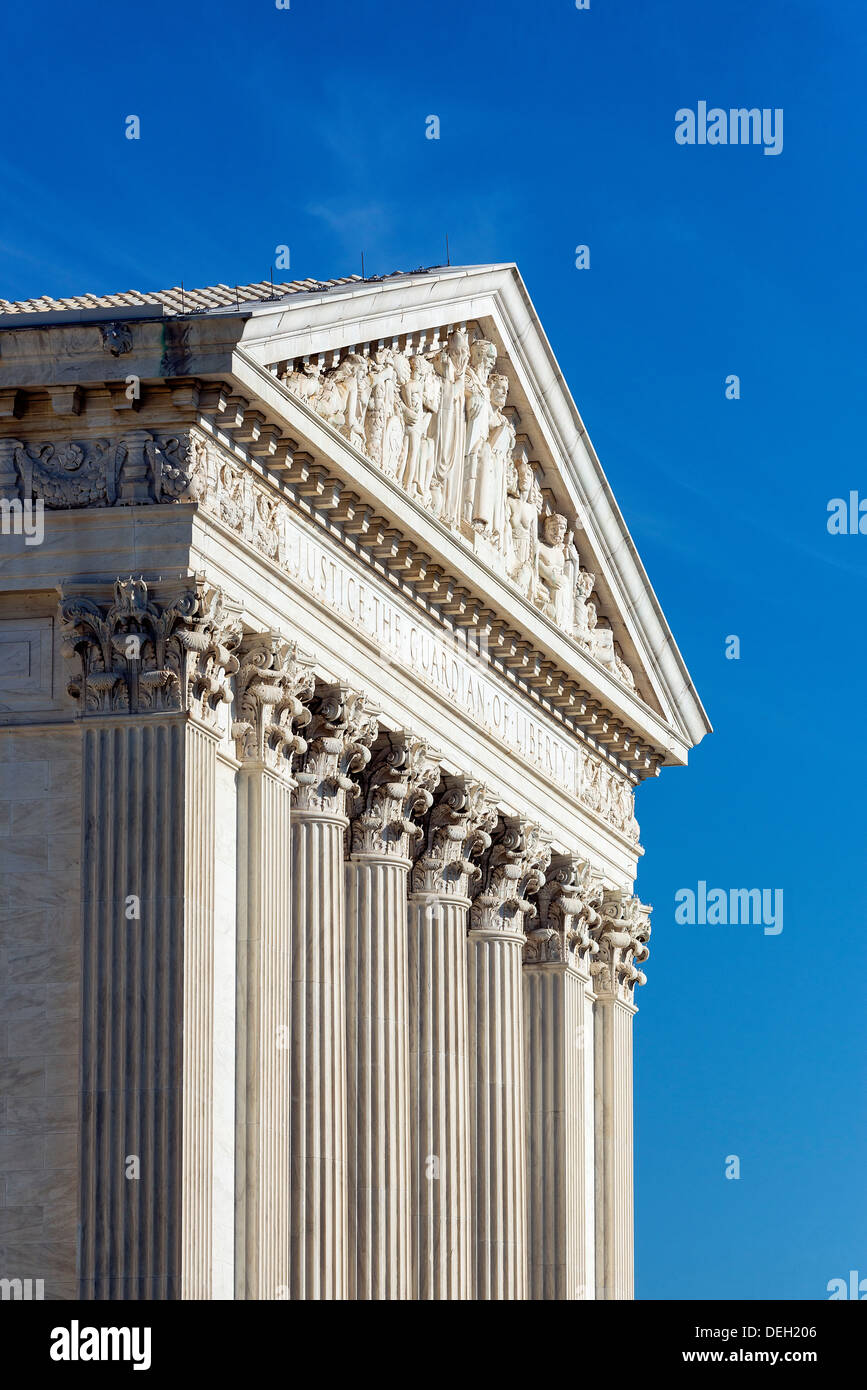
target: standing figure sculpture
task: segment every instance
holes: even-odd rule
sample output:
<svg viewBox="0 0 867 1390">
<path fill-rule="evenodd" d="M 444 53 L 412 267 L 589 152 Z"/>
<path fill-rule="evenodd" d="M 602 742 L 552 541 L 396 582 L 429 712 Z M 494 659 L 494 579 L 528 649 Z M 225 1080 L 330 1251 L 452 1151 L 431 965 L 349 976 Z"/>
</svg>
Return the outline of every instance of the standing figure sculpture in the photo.
<svg viewBox="0 0 867 1390">
<path fill-rule="evenodd" d="M 509 576 L 524 596 L 533 599 L 537 583 L 538 519 L 542 504 L 542 498 L 531 463 L 525 459 L 521 459 L 511 479 L 510 495 L 507 503 L 509 527 L 509 550 L 507 558 L 507 568 Z"/>
<path fill-rule="evenodd" d="M 441 403 L 437 418 L 434 467 L 431 485 L 432 501 L 435 514 L 448 524 L 455 526 L 459 523 L 466 432 L 465 395 L 465 381 L 469 360 L 469 347 L 466 333 L 458 328 L 450 334 L 446 347 L 439 352 L 433 360 L 433 365 L 442 382 Z"/>
<path fill-rule="evenodd" d="M 461 495 L 461 520 L 469 530 L 472 526 L 478 476 L 482 453 L 488 446 L 491 398 L 488 382 L 496 364 L 497 354 L 495 345 L 486 339 L 476 339 L 470 347 L 470 365 L 466 374 L 466 409 L 467 415 L 465 457 Z"/>
<path fill-rule="evenodd" d="M 428 498 L 434 457 L 434 442 L 427 437 L 435 406 L 431 405 L 431 393 L 439 390 L 439 381 L 430 364 L 422 355 L 412 357 L 409 377 L 401 383 L 401 396 L 405 429 L 405 443 L 402 466 L 399 480 L 402 487 L 411 495 L 426 503 Z"/>
<path fill-rule="evenodd" d="M 509 382 L 505 375 L 494 373 L 489 380 L 490 400 L 488 441 L 481 453 L 472 512 L 472 526 L 487 537 L 501 554 L 506 551 L 506 507 L 508 471 L 516 437 L 514 426 L 503 412 L 508 396 Z"/>
<path fill-rule="evenodd" d="M 394 476 L 398 468 L 404 440 L 404 430 L 399 398 L 399 375 L 406 376 L 408 372 L 408 360 L 384 346 L 376 351 L 370 368 L 369 399 L 365 420 L 366 449 L 369 456 L 389 475 Z"/>
</svg>

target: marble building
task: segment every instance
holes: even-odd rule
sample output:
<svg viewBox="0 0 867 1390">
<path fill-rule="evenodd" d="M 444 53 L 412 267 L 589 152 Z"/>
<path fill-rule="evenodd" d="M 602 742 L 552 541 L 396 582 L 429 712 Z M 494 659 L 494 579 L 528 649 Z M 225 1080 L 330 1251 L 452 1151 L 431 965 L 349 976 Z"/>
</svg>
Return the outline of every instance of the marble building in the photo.
<svg viewBox="0 0 867 1390">
<path fill-rule="evenodd" d="M 665 766 L 682 765 L 710 726 L 516 267 L 486 265 L 357 279 L 0 303 L 0 1278 L 44 1279 L 47 1299 L 628 1299 L 633 1296 L 632 1031 L 650 936 L 650 908 L 634 891 L 641 848 L 634 789 Z"/>
</svg>

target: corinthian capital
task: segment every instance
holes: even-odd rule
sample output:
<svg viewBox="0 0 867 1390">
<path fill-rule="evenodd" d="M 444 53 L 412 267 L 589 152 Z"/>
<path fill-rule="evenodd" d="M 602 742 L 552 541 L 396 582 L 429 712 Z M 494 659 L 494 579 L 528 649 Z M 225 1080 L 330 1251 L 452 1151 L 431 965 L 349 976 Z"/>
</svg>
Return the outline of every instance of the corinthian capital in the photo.
<svg viewBox="0 0 867 1390">
<path fill-rule="evenodd" d="M 288 641 L 279 634 L 267 632 L 246 637 L 239 652 L 240 667 L 236 681 L 236 717 L 232 726 L 238 757 L 242 762 L 259 764 L 280 775 L 291 777 L 294 758 L 306 752 L 307 743 L 297 731 L 309 723 L 311 715 L 304 702 L 313 698 L 314 678 L 310 658 L 299 654 L 297 643 Z"/>
<path fill-rule="evenodd" d="M 312 705 L 312 716 L 305 735 L 307 747 L 295 774 L 296 786 L 292 803 L 299 812 L 316 812 L 341 817 L 345 816 L 348 804 L 358 795 L 357 777 L 371 760 L 371 747 L 378 734 L 377 711 L 362 693 L 356 692 L 341 684 L 318 687 Z"/>
<path fill-rule="evenodd" d="M 509 935 L 523 942 L 525 923 L 536 918 L 536 908 L 529 900 L 529 895 L 537 893 L 545 881 L 545 871 L 550 859 L 550 838 L 539 826 L 520 817 L 505 817 L 483 859 L 480 888 L 473 901 L 471 913 L 471 930 L 474 934 Z"/>
<path fill-rule="evenodd" d="M 605 890 L 602 906 L 601 924 L 592 932 L 599 945 L 598 955 L 591 966 L 591 975 L 596 976 L 596 990 L 599 997 L 615 998 L 631 1004 L 635 986 L 646 984 L 646 975 L 637 967 L 650 956 L 647 944 L 651 931 L 649 919 L 652 908 L 624 890 Z"/>
<path fill-rule="evenodd" d="M 145 580 L 131 578 L 115 582 L 113 601 L 100 601 L 80 595 L 62 597 L 59 609 L 64 656 L 78 663 L 78 671 L 66 688 L 79 703 L 81 714 L 187 712 L 213 727 L 218 723 L 219 706 L 232 700 L 229 678 L 240 666 L 234 652 L 242 636 L 239 618 L 225 609 L 221 592 L 206 585 L 201 577 L 164 599 L 152 596 Z"/>
<path fill-rule="evenodd" d="M 428 816 L 412 873 L 412 891 L 446 897 L 468 898 L 470 884 L 480 877 L 481 869 L 471 861 L 489 848 L 498 817 L 496 798 L 482 783 L 463 777 L 452 777 L 446 781 Z"/>
<path fill-rule="evenodd" d="M 524 949 L 524 959 L 527 964 L 550 962 L 579 966 L 585 957 L 597 955 L 599 948 L 591 932 L 602 924 L 603 888 L 590 863 L 579 856 L 554 856 L 546 873 L 545 882 L 538 894 L 538 923 L 527 932 L 527 944 Z"/>
<path fill-rule="evenodd" d="M 426 814 L 433 801 L 433 794 L 441 776 L 436 754 L 429 747 L 426 741 L 408 732 L 385 734 L 375 750 L 362 779 L 364 805 L 351 822 L 351 851 L 354 856 L 391 856 L 409 859 L 412 846 L 424 831 L 412 819 Z"/>
</svg>

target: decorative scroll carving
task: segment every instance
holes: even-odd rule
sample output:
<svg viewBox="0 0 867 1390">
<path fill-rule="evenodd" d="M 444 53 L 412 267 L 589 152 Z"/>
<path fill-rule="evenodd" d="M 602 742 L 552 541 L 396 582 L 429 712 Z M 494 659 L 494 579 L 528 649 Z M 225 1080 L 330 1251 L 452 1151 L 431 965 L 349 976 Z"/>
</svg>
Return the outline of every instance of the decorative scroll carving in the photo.
<svg viewBox="0 0 867 1390">
<path fill-rule="evenodd" d="M 241 637 L 240 619 L 224 610 L 222 594 L 199 580 L 166 603 L 150 597 L 146 581 L 130 577 L 116 582 L 113 603 L 101 603 L 85 597 L 65 597 L 60 604 L 64 656 L 79 662 L 79 673 L 68 683 L 68 692 L 79 702 L 82 715 L 186 711 L 211 726 L 217 725 L 219 705 L 231 703 L 230 677 L 240 668 L 234 652 Z"/>
<path fill-rule="evenodd" d="M 413 845 L 423 834 L 423 829 L 412 818 L 425 815 L 432 803 L 434 791 L 440 780 L 440 770 L 436 760 L 438 755 L 431 750 L 426 742 L 409 732 L 386 734 L 380 747 L 374 749 L 371 761 L 361 779 L 365 805 L 355 815 L 350 828 L 351 853 L 360 856 L 393 856 L 409 860 Z"/>
<path fill-rule="evenodd" d="M 134 502 L 156 503 L 177 500 L 189 494 L 191 464 L 188 441 L 181 436 L 157 437 L 144 430 L 136 430 L 113 441 L 105 438 L 38 443 L 15 442 L 13 453 L 18 486 L 11 490 L 7 481 L 3 491 L 15 491 L 22 501 L 42 500 L 47 509 L 66 509 Z"/>
<path fill-rule="evenodd" d="M 584 957 L 598 954 L 599 946 L 591 932 L 602 925 L 603 886 L 600 879 L 596 877 L 589 862 L 577 856 L 557 856 L 552 860 L 538 898 L 539 924 L 527 933 L 527 943 L 524 949 L 524 961 L 528 964 L 551 962 L 580 966 Z"/>
<path fill-rule="evenodd" d="M 516 433 L 506 412 L 510 380 L 497 370 L 497 346 L 481 336 L 470 341 L 464 328 L 455 328 L 443 345 L 428 353 L 380 346 L 369 357 L 355 351 L 346 353 L 338 364 L 325 370 L 319 362 L 308 362 L 282 377 L 286 386 L 399 484 L 417 502 L 471 543 L 484 559 L 507 577 L 524 597 L 631 689 L 635 681 L 608 627 L 598 627 L 597 605 L 588 602 L 596 580 L 581 565 L 567 518 L 557 512 L 541 516 L 546 505 L 531 462 L 523 447 L 515 453 Z"/>
<path fill-rule="evenodd" d="M 489 848 L 498 817 L 496 798 L 484 785 L 471 779 L 451 777 L 446 783 L 429 813 L 411 877 L 412 892 L 427 893 L 443 897 L 465 899 L 469 897 L 470 885 L 481 876 L 481 868 L 472 862 Z"/>
<path fill-rule="evenodd" d="M 649 956 L 648 942 L 651 932 L 649 920 L 652 908 L 624 890 L 606 890 L 603 900 L 600 926 L 593 930 L 599 947 L 597 958 L 591 964 L 590 971 L 595 980 L 596 996 L 607 996 L 631 1004 L 635 986 L 647 983 L 645 973 L 638 968 Z"/>
<path fill-rule="evenodd" d="M 545 881 L 545 871 L 550 859 L 549 837 L 537 825 L 517 817 L 505 817 L 483 860 L 481 885 L 473 900 L 471 912 L 471 931 L 498 936 L 509 935 L 524 941 L 525 923 L 536 919 L 537 909 L 529 900 L 529 895 L 537 893 Z"/>
<path fill-rule="evenodd" d="M 346 686 L 336 684 L 318 688 L 312 706 L 312 717 L 305 734 L 307 747 L 295 773 L 296 788 L 293 794 L 293 806 L 300 812 L 319 813 L 342 818 L 346 815 L 347 806 L 359 793 L 357 778 L 370 761 L 371 747 L 378 734 L 377 712 L 362 693 L 352 691 Z"/>
<path fill-rule="evenodd" d="M 578 798 L 581 803 L 599 816 L 635 844 L 639 843 L 640 827 L 634 815 L 634 790 L 631 781 L 588 749 L 582 748 L 578 750 L 580 765 L 578 788 Z"/>
<path fill-rule="evenodd" d="M 278 774 L 291 778 L 294 758 L 306 752 L 307 742 L 297 731 L 310 723 L 311 715 L 304 702 L 313 698 L 315 681 L 309 658 L 299 654 L 297 643 L 288 641 L 278 634 L 269 632 L 247 637 L 239 653 L 240 665 L 236 681 L 236 715 L 231 732 L 235 740 L 239 761 L 260 764 Z"/>
</svg>

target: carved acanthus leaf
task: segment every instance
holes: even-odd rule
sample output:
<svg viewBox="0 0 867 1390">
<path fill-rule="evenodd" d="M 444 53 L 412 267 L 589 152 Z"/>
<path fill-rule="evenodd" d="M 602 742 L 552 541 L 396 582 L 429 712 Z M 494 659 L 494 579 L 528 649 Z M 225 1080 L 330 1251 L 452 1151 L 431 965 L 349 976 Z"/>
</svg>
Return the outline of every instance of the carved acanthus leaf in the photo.
<svg viewBox="0 0 867 1390">
<path fill-rule="evenodd" d="M 482 784 L 469 778 L 450 777 L 446 781 L 428 816 L 412 873 L 412 891 L 446 897 L 467 898 L 471 884 L 481 876 L 481 869 L 474 861 L 489 848 L 498 817 L 496 796 Z"/>
<path fill-rule="evenodd" d="M 524 955 L 525 963 L 560 962 L 578 966 L 585 956 L 595 956 L 599 948 L 591 933 L 602 921 L 601 914 L 603 891 L 601 879 L 595 874 L 590 863 L 579 856 L 555 856 L 546 872 L 546 880 L 538 895 L 539 923 L 528 931 Z"/>
<path fill-rule="evenodd" d="M 240 667 L 235 652 L 242 634 L 239 618 L 225 609 L 221 593 L 200 579 L 164 601 L 150 595 L 145 580 L 131 578 L 115 582 L 113 602 L 107 603 L 80 596 L 61 599 L 60 614 L 64 655 L 78 662 L 79 672 L 68 684 L 68 692 L 79 701 L 81 714 L 187 712 L 212 726 L 217 725 L 219 707 L 232 701 L 230 678 Z"/>
<path fill-rule="evenodd" d="M 441 775 L 437 760 L 439 755 L 431 749 L 426 741 L 407 731 L 382 735 L 362 778 L 363 806 L 355 815 L 351 824 L 350 845 L 353 856 L 392 856 L 409 859 L 414 843 L 424 833 L 415 820 L 428 812 Z"/>
<path fill-rule="evenodd" d="M 298 731 L 309 723 L 311 715 L 305 704 L 313 695 L 315 682 L 310 658 L 299 654 L 297 643 L 288 641 L 279 634 L 269 632 L 245 638 L 239 654 L 240 666 L 236 682 L 237 695 L 232 733 L 240 760 L 260 764 L 287 777 L 291 776 L 294 759 L 306 752 L 307 744 Z"/>
<path fill-rule="evenodd" d="M 545 871 L 550 860 L 550 837 L 539 826 L 520 817 L 508 816 L 502 819 L 483 860 L 480 886 L 473 900 L 471 912 L 471 930 L 475 933 L 514 936 L 523 941 L 526 922 L 536 919 L 536 909 L 529 897 L 536 894 L 545 882 Z"/>
<path fill-rule="evenodd" d="M 318 687 L 312 705 L 312 717 L 305 733 L 307 748 L 298 765 L 293 803 L 297 810 L 344 817 L 348 804 L 359 794 L 358 777 L 370 761 L 372 745 L 378 734 L 378 712 L 363 693 L 353 691 L 341 684 Z"/>
<path fill-rule="evenodd" d="M 631 1003 L 635 986 L 647 983 L 645 973 L 638 968 L 649 956 L 648 942 L 651 932 L 649 920 L 652 908 L 625 890 L 606 890 L 603 899 L 600 925 L 594 929 L 593 934 L 598 943 L 599 951 L 590 968 L 595 980 L 596 995 L 616 998 L 626 1003 Z"/>
</svg>

